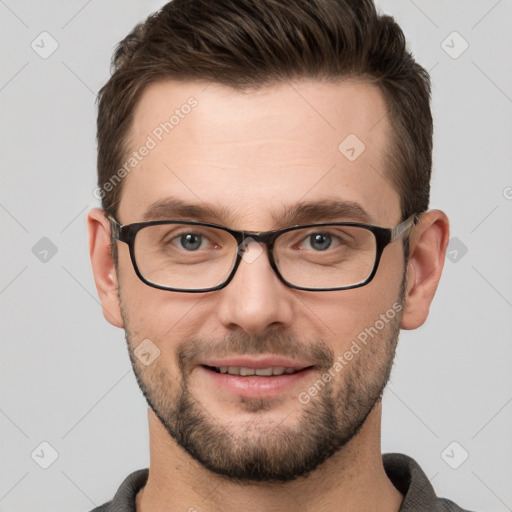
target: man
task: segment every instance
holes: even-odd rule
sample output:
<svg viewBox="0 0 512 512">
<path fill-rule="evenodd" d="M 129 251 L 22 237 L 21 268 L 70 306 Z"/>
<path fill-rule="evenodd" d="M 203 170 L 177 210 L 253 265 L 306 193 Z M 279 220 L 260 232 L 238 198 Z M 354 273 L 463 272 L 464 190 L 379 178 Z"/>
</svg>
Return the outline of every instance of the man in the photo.
<svg viewBox="0 0 512 512">
<path fill-rule="evenodd" d="M 445 213 L 428 209 L 432 145 L 429 77 L 407 52 L 402 32 L 390 16 L 378 16 L 372 1 L 323 0 L 173 0 L 122 40 L 113 59 L 114 74 L 99 94 L 98 135 L 98 194 L 104 206 L 89 213 L 90 254 L 97 288 L 107 321 L 124 330 L 135 375 L 149 406 L 150 468 L 133 473 L 123 482 L 113 501 L 95 509 L 99 511 L 377 511 L 463 510 L 450 501 L 437 498 L 425 474 L 410 457 L 380 453 L 381 398 L 390 373 L 400 329 L 414 329 L 424 324 L 442 272 L 449 230 Z"/>
</svg>

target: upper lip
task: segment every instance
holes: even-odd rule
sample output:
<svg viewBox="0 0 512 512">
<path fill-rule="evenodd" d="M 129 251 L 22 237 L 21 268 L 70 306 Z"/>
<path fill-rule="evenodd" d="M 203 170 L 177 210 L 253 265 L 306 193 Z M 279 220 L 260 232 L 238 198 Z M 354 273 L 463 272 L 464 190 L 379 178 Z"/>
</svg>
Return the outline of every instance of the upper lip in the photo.
<svg viewBox="0 0 512 512">
<path fill-rule="evenodd" d="M 312 366 L 312 365 L 304 362 L 295 360 L 291 358 L 275 356 L 250 357 L 246 356 L 234 356 L 232 357 L 206 360 L 201 363 L 202 365 L 214 367 L 241 367 L 254 369 L 258 369 L 273 367 L 277 367 L 292 368 L 296 370 L 300 370 Z"/>
</svg>

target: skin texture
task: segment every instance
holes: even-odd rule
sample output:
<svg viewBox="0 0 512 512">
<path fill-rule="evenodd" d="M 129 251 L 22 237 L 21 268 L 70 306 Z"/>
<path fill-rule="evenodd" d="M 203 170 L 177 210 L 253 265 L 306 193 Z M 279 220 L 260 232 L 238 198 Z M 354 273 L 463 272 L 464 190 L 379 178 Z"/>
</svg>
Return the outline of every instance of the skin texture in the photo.
<svg viewBox="0 0 512 512">
<path fill-rule="evenodd" d="M 449 234 L 447 217 L 435 209 L 424 214 L 410 233 L 411 258 L 405 270 L 401 240 L 385 248 L 376 277 L 366 286 L 348 291 L 308 292 L 287 288 L 274 273 L 256 244 L 247 245 L 248 262 L 243 260 L 232 282 L 224 289 L 209 293 L 189 294 L 157 290 L 142 283 L 134 273 L 126 244 L 118 242 L 119 262 L 117 270 L 110 255 L 108 223 L 102 211 L 95 209 L 88 216 L 91 259 L 96 283 L 106 320 L 125 330 L 135 374 L 149 402 L 150 468 L 148 483 L 137 499 L 137 511 L 212 510 L 292 510 L 300 503 L 305 510 L 398 510 L 402 497 L 384 474 L 380 450 L 381 392 L 391 368 L 399 328 L 415 329 L 424 323 L 440 277 Z M 218 213 L 200 219 L 237 229 L 263 231 L 291 225 L 281 212 L 300 203 L 332 200 L 357 202 L 369 214 L 366 222 L 391 228 L 401 222 L 399 197 L 387 175 L 386 153 L 391 129 L 381 93 L 375 86 L 358 81 L 331 83 L 303 80 L 258 91 L 237 92 L 216 84 L 162 82 L 148 86 L 136 109 L 130 141 L 133 151 L 142 145 L 153 130 L 192 95 L 199 104 L 173 128 L 125 179 L 117 218 L 123 225 L 143 220 L 148 206 L 167 197 L 214 208 Z M 293 356 L 316 367 L 284 392 L 267 399 L 242 398 L 216 386 L 198 364 L 208 356 L 229 354 Z M 376 323 L 395 303 L 403 307 L 308 404 L 300 403 L 298 394 L 312 386 L 335 358 L 344 354 L 362 331 Z M 365 143 L 365 151 L 352 163 L 337 148 L 349 134 L 354 134 Z M 133 354 L 135 347 L 148 338 L 161 352 L 152 364 L 146 367 Z M 240 469 L 258 454 L 260 481 L 249 481 Z M 321 436 L 337 449 L 314 461 Z M 228 478 L 220 475 L 235 464 L 239 469 Z M 338 218 L 315 218 L 312 222 L 354 220 Z M 191 440 L 179 435 L 181 421 L 182 432 L 193 432 Z M 307 474 L 299 477 L 301 463 Z M 265 481 L 264 472 L 274 477 Z"/>
</svg>

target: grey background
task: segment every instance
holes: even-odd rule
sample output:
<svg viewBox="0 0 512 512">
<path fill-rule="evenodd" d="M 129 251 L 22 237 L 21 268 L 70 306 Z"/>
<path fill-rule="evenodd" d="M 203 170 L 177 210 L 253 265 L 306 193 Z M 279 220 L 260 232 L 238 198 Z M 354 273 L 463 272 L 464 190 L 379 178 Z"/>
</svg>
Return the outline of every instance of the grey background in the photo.
<svg viewBox="0 0 512 512">
<path fill-rule="evenodd" d="M 0 69 L 0 106 L 2 157 L 0 199 L 1 250 L 0 273 L 1 350 L 0 365 L 0 511 L 86 511 L 110 499 L 128 473 L 149 464 L 146 405 L 132 374 L 122 331 L 112 328 L 102 317 L 89 264 L 85 226 L 86 211 L 97 204 L 92 194 L 95 184 L 95 94 L 109 76 L 109 62 L 113 47 L 133 26 L 165 2 L 132 0 L 46 1 L 0 0 L 2 63 Z M 384 401 L 383 451 L 399 451 L 417 458 L 438 492 L 471 509 L 500 512 L 512 509 L 512 338 L 511 234 L 512 222 L 512 68 L 510 64 L 512 5 L 511 0 L 456 0 L 429 2 L 425 0 L 385 0 L 377 5 L 398 19 L 418 60 L 432 73 L 435 126 L 435 162 L 431 207 L 443 209 L 451 218 L 452 239 L 443 277 L 427 324 L 416 331 L 402 333 L 398 357 Z M 48 53 L 52 43 L 42 32 L 49 32 L 59 47 L 44 60 L 30 45 Z M 46 470 L 39 466 L 52 462 L 52 449 L 41 442 L 48 442 L 59 456 Z"/>
</svg>

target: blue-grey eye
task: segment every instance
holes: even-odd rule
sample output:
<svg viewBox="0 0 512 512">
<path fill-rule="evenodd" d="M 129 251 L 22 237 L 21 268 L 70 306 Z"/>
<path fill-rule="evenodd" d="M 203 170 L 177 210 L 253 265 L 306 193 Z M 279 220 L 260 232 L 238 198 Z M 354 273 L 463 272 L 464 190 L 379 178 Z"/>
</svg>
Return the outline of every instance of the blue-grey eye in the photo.
<svg viewBox="0 0 512 512">
<path fill-rule="evenodd" d="M 332 241 L 332 237 L 330 234 L 322 233 L 317 233 L 309 236 L 309 241 L 310 245 L 314 250 L 322 251 L 328 249 L 331 245 Z"/>
<path fill-rule="evenodd" d="M 180 236 L 180 243 L 182 247 L 188 251 L 194 251 L 200 248 L 202 244 L 202 236 L 190 233 Z"/>
</svg>

